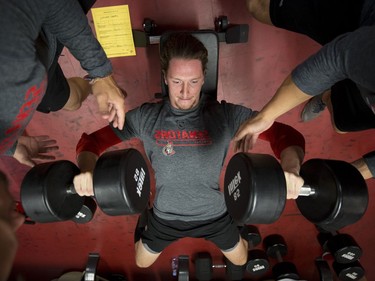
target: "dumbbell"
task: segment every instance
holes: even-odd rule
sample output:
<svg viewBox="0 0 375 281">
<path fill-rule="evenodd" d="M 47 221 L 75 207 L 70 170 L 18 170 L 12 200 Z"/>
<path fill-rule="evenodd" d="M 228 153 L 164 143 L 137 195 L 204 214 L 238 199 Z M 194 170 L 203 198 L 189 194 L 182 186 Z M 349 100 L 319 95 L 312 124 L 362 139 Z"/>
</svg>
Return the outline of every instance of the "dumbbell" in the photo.
<svg viewBox="0 0 375 281">
<path fill-rule="evenodd" d="M 357 261 L 362 255 L 362 250 L 351 235 L 339 233 L 335 231 L 329 232 L 322 232 L 322 231 L 318 233 L 317 238 L 323 250 L 324 254 L 330 253 L 334 258 L 337 263 L 351 263 Z"/>
<path fill-rule="evenodd" d="M 345 264 L 335 261 L 332 263 L 332 267 L 340 281 L 353 281 L 362 279 L 365 275 L 365 271 L 361 264 L 357 261 Z"/>
<path fill-rule="evenodd" d="M 85 197 L 84 200 L 83 204 L 80 210 L 79 211 L 71 220 L 72 221 L 79 224 L 82 224 L 90 222 L 93 218 L 95 214 L 97 207 L 96 203 L 94 199 L 90 197 Z"/>
<path fill-rule="evenodd" d="M 177 280 L 180 281 L 189 281 L 189 256 L 187 255 L 180 255 L 180 256 L 172 258 L 171 267 L 172 265 L 172 276 L 177 276 Z"/>
<path fill-rule="evenodd" d="M 101 155 L 96 164 L 93 174 L 94 197 L 101 210 L 108 215 L 128 215 L 137 214 L 144 210 L 148 202 L 150 191 L 150 178 L 147 165 L 141 153 L 135 149 L 126 149 L 107 152 Z M 83 206 L 85 198 L 76 194 L 73 183 L 73 178 L 80 173 L 79 168 L 71 162 L 66 160 L 52 162 L 39 164 L 30 169 L 23 179 L 20 192 L 22 205 L 25 212 L 33 221 L 44 223 L 49 222 L 64 221 L 73 219 Z"/>
<path fill-rule="evenodd" d="M 331 273 L 330 267 L 327 261 L 320 257 L 315 259 L 315 264 L 319 274 L 319 280 L 322 281 L 334 281 L 332 271 Z"/>
<path fill-rule="evenodd" d="M 214 23 L 215 27 L 215 31 L 218 32 L 225 32 L 227 29 L 229 25 L 229 22 L 228 17 L 223 15 L 224 16 L 218 16 L 220 17 L 216 18 Z"/>
<path fill-rule="evenodd" d="M 71 220 L 72 221 L 79 224 L 82 224 L 90 222 L 93 218 L 96 211 L 97 207 L 95 200 L 90 197 L 85 197 L 83 204 L 81 208 L 78 212 Z M 31 220 L 25 212 L 21 202 L 17 201 L 16 202 L 15 201 L 16 205 L 15 211 L 21 214 L 25 217 L 25 219 L 24 223 L 27 224 L 35 224 L 35 221 Z"/>
<path fill-rule="evenodd" d="M 301 166 L 300 174 L 306 183 L 301 190 L 300 196 L 295 200 L 302 215 L 311 222 L 329 231 L 339 229 L 356 222 L 364 215 L 368 204 L 368 192 L 365 180 L 356 168 L 347 162 L 335 160 L 310 159 Z M 228 211 L 234 220 L 239 224 L 267 224 L 275 222 L 281 215 L 285 207 L 287 190 L 285 176 L 280 164 L 272 155 L 262 154 L 237 153 L 229 161 L 225 172 L 224 183 L 224 194 Z"/>
<path fill-rule="evenodd" d="M 248 241 L 249 246 L 248 259 L 246 266 L 246 270 L 250 275 L 255 276 L 262 276 L 267 272 L 269 268 L 269 264 L 267 254 L 263 250 L 259 249 L 255 249 L 256 246 L 260 244 L 262 239 L 259 231 L 257 227 L 253 225 L 246 225 L 240 228 L 241 237 Z"/>
<path fill-rule="evenodd" d="M 143 28 L 145 33 L 150 34 L 154 34 L 155 32 L 155 30 L 157 26 L 155 22 L 153 22 L 155 21 L 149 18 L 145 18 L 143 22 Z"/>
<path fill-rule="evenodd" d="M 211 255 L 207 252 L 200 252 L 196 254 L 195 263 L 195 274 L 198 281 L 207 281 L 212 280 L 213 270 L 217 268 L 225 268 L 227 276 L 229 280 L 242 280 L 244 275 L 244 266 L 238 266 L 233 264 L 229 260 L 225 259 L 225 264 L 213 264 Z"/>
<path fill-rule="evenodd" d="M 283 261 L 283 256 L 287 255 L 287 247 L 286 243 L 284 239 L 281 235 L 276 234 L 272 234 L 264 238 L 263 243 L 265 249 L 268 256 L 274 258 L 278 261 L 272 268 L 272 272 L 273 276 L 276 280 L 289 279 L 295 280 L 299 280 L 299 275 L 297 269 L 293 263 L 285 261 Z"/>
</svg>

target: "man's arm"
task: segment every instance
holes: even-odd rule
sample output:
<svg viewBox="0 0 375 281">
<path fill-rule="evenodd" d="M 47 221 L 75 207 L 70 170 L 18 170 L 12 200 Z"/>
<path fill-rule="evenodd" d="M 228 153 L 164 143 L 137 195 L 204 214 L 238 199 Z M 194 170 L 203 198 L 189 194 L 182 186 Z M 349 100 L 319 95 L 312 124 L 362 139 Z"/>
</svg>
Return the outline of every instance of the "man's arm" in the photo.
<svg viewBox="0 0 375 281">
<path fill-rule="evenodd" d="M 281 163 L 282 168 L 283 168 L 287 186 L 287 199 L 295 199 L 297 198 L 304 183 L 304 180 L 299 175 L 301 165 L 303 161 L 304 156 L 304 152 L 302 148 L 298 146 L 290 146 L 283 150 L 280 157 Z"/>
<path fill-rule="evenodd" d="M 73 181 L 75 189 L 79 195 L 84 196 L 94 196 L 93 183 L 93 173 L 95 166 L 97 160 L 102 153 L 108 148 L 117 144 L 121 142 L 121 139 L 115 134 L 113 130 L 109 125 L 105 127 L 96 131 L 89 135 L 84 133 L 78 143 L 76 148 L 77 160 L 77 164 L 82 173 L 74 177 Z"/>
<path fill-rule="evenodd" d="M 287 199 L 297 198 L 304 181 L 299 175 L 301 165 L 303 161 L 305 152 L 305 139 L 301 133 L 292 127 L 281 123 L 275 122 L 270 128 L 260 135 L 260 138 L 270 142 L 271 147 L 276 157 L 280 159 L 282 169 L 283 169 L 286 181 L 287 191 Z"/>
<path fill-rule="evenodd" d="M 92 78 L 109 76 L 112 72 L 112 66 L 103 49 L 93 34 L 90 26 L 89 26 L 87 18 L 77 0 L 53 1 L 49 0 L 45 0 L 46 5 L 48 5 L 48 12 L 43 23 L 43 29 L 54 35 L 72 54 L 80 63 L 83 69 L 87 71 Z"/>
<path fill-rule="evenodd" d="M 268 129 L 277 118 L 310 98 L 323 92 L 339 81 L 348 78 L 369 90 L 375 91 L 375 58 L 372 54 L 375 47 L 375 27 L 363 27 L 354 32 L 345 34 L 326 45 L 319 51 L 297 67 L 284 81 L 270 101 L 264 107 L 254 118 L 249 120 L 240 127 L 234 138 L 235 143 L 237 143 L 246 137 L 250 147 L 254 145 L 260 133 Z"/>
<path fill-rule="evenodd" d="M 312 96 L 317 95 L 331 88 L 336 83 L 345 79 L 350 79 L 355 83 L 375 93 L 375 77 L 374 73 L 375 69 L 375 59 L 372 54 L 375 47 L 375 26 L 366 26 L 349 33 L 343 34 L 324 46 L 315 54 L 311 56 L 306 60 L 295 68 L 292 73 L 292 80 L 300 90 Z"/>
<path fill-rule="evenodd" d="M 124 100 L 127 93 L 118 86 L 112 75 L 112 66 L 103 49 L 93 34 L 86 17 L 81 8 L 77 0 L 68 0 L 66 1 L 56 1 L 51 3 L 51 8 L 44 24 L 46 30 L 54 34 L 61 43 L 68 48 L 73 55 L 80 63 L 83 69 L 87 70 L 92 81 L 92 94 L 96 97 L 99 107 L 99 111 L 106 120 L 113 122 L 113 126 L 122 129 L 125 121 L 125 107 Z"/>
<path fill-rule="evenodd" d="M 375 177 L 375 151 L 371 151 L 373 152 L 368 153 L 361 158 L 354 161 L 351 164 L 358 169 L 358 170 L 362 175 L 365 180 Z"/>
</svg>

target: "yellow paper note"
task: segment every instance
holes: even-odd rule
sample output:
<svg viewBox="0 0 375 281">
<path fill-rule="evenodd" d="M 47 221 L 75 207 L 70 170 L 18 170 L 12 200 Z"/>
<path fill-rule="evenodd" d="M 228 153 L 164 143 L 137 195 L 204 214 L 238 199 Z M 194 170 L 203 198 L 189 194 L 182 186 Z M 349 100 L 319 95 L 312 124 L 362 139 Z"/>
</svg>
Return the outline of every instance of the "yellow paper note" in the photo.
<svg viewBox="0 0 375 281">
<path fill-rule="evenodd" d="M 120 5 L 118 6 L 114 6 L 98 8 L 91 8 L 92 12 L 97 38 L 109 58 L 127 56 L 134 56 L 136 55 L 132 32 L 129 10 L 128 5 Z"/>
</svg>

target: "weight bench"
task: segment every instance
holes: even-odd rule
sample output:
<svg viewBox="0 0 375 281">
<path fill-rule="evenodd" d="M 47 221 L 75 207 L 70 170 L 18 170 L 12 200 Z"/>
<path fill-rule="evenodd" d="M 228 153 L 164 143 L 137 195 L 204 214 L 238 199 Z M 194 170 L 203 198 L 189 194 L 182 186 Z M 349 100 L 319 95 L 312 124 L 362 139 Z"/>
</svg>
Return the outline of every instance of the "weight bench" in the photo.
<svg viewBox="0 0 375 281">
<path fill-rule="evenodd" d="M 189 30 L 170 30 L 161 32 L 160 29 L 153 20 L 145 17 L 143 24 L 143 31 L 132 29 L 135 48 L 136 47 L 147 47 L 148 45 L 159 44 L 161 49 L 166 39 L 171 32 L 185 31 L 189 32 L 203 43 L 208 51 L 208 60 L 207 69 L 205 75 L 205 82 L 202 88 L 202 93 L 217 99 L 218 77 L 219 55 L 219 43 L 224 42 L 228 44 L 239 43 L 244 43 L 248 41 L 248 36 L 249 28 L 248 24 L 229 24 L 228 18 L 225 16 L 221 16 L 215 19 L 215 29 L 199 30 L 187 31 Z M 161 93 L 156 93 L 155 98 L 163 98 L 168 96 L 168 90 L 162 76 L 161 83 Z"/>
</svg>

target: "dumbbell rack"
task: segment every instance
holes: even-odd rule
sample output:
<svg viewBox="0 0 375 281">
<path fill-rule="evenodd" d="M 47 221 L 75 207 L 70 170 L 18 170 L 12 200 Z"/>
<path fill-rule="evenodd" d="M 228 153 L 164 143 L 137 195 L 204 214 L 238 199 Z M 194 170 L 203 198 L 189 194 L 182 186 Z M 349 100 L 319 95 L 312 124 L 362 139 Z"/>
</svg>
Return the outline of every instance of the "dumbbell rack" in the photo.
<svg viewBox="0 0 375 281">
<path fill-rule="evenodd" d="M 362 250 L 353 237 L 347 234 L 343 234 L 336 231 L 332 231 L 328 232 L 318 228 L 319 232 L 317 236 L 317 239 L 323 251 L 321 257 L 317 258 L 317 260 L 323 261 L 331 257 L 335 260 L 330 264 L 340 281 L 353 281 L 362 279 L 365 275 L 365 271 L 359 260 L 362 255 Z M 323 281 L 330 280 L 327 274 L 321 273 L 321 280 Z"/>
<path fill-rule="evenodd" d="M 180 255 L 180 256 L 172 258 L 171 262 L 172 276 L 177 278 L 178 281 L 189 281 L 189 266 L 190 264 L 188 255 Z"/>
</svg>

